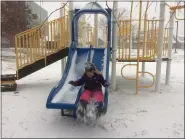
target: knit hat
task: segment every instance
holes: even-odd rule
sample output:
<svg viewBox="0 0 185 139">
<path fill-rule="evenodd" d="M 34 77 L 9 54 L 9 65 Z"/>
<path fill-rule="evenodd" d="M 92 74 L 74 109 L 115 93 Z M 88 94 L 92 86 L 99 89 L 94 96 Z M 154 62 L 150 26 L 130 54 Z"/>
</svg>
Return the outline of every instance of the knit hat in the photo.
<svg viewBox="0 0 185 139">
<path fill-rule="evenodd" d="M 86 62 L 85 65 L 85 71 L 87 72 L 91 72 L 96 71 L 96 67 L 94 63 L 88 62 Z"/>
</svg>

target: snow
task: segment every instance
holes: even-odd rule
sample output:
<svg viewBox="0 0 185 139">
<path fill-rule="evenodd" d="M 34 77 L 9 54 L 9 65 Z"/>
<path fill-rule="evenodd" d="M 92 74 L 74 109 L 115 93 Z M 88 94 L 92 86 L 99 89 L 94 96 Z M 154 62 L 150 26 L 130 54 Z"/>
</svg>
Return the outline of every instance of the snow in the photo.
<svg viewBox="0 0 185 139">
<path fill-rule="evenodd" d="M 2 92 L 2 137 L 5 138 L 46 138 L 68 138 L 73 137 L 77 138 L 97 137 L 101 138 L 102 137 L 109 138 L 113 137 L 132 138 L 158 138 L 156 137 L 165 138 L 180 138 L 184 138 L 184 51 L 180 50 L 179 49 L 177 54 L 173 53 L 172 65 L 170 83 L 169 85 L 165 85 L 165 80 L 166 62 L 162 62 L 161 88 L 161 92 L 159 93 L 154 92 L 154 87 L 146 89 L 139 89 L 139 94 L 135 96 L 135 81 L 124 80 L 121 76 L 121 69 L 124 63 L 117 63 L 117 88 L 116 92 L 109 90 L 109 102 L 107 114 L 100 119 L 95 126 L 86 125 L 69 117 L 61 117 L 59 110 L 46 109 L 46 103 L 49 93 L 54 86 L 58 83 L 61 78 L 61 62 L 59 61 L 22 79 L 17 81 L 18 85 L 17 94 L 13 92 Z M 14 59 L 8 60 L 2 58 L 2 69 L 3 74 L 12 72 L 15 73 L 13 69 L 15 65 Z M 124 69 L 124 75 L 134 77 L 135 73 L 135 67 L 129 67 L 129 66 Z M 155 76 L 156 64 L 154 63 L 146 63 L 146 70 L 154 74 Z M 141 84 L 151 83 L 151 77 L 146 74 L 146 77 L 142 77 L 140 83 Z M 110 64 L 110 74 L 111 72 L 111 62 Z"/>
</svg>

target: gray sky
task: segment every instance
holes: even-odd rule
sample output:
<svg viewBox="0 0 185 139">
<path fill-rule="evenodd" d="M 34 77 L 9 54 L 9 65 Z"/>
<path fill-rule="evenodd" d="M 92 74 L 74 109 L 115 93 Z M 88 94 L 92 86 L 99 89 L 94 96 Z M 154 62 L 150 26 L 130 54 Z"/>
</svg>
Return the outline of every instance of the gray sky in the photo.
<svg viewBox="0 0 185 139">
<path fill-rule="evenodd" d="M 40 3 L 42 7 L 48 11 L 48 15 L 53 11 L 60 7 L 62 2 L 35 2 L 40 5 Z M 148 18 L 159 17 L 159 8 L 160 10 L 159 4 L 161 3 L 157 2 L 153 2 L 150 7 L 148 11 Z M 124 8 L 128 9 L 129 12 L 131 6 L 131 2 L 118 2 L 118 7 L 119 9 Z M 133 8 L 134 6 L 132 18 L 134 19 L 138 19 L 139 11 L 139 5 L 136 9 L 136 4 L 137 6 L 138 2 L 134 2 Z M 184 21 L 180 20 L 182 21 L 179 21 L 179 35 L 183 35 L 184 37 Z M 88 2 L 74 2 L 74 8 L 81 8 Z M 168 7 L 166 7 L 165 18 L 165 26 L 168 21 L 170 17 L 169 15 L 169 11 Z M 49 20 L 53 20 L 54 19 L 59 18 L 59 11 L 53 13 L 49 19 Z M 178 17 L 184 18 L 184 11 L 183 9 L 177 12 Z M 143 15 L 146 8 L 146 2 L 143 2 L 142 7 L 142 13 Z M 98 2 L 103 8 L 107 8 L 105 2 Z M 177 2 L 166 2 L 171 6 L 173 6 L 177 4 Z M 113 2 L 108 2 L 109 7 L 112 8 Z M 91 19 L 90 17 L 89 23 L 93 23 L 93 15 Z M 174 32 L 176 29 L 176 25 L 175 23 L 175 27 Z M 183 5 L 183 3 L 182 3 L 179 5 Z"/>
</svg>

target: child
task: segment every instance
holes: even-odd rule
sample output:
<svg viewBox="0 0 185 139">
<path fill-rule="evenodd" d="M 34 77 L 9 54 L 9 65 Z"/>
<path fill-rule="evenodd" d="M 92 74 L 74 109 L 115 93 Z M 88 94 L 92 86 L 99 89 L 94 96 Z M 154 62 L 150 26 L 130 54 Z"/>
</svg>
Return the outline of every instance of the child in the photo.
<svg viewBox="0 0 185 139">
<path fill-rule="evenodd" d="M 98 72 L 95 65 L 92 63 L 89 62 L 85 63 L 85 71 L 83 75 L 79 80 L 75 81 L 71 81 L 68 83 L 74 86 L 80 86 L 84 84 L 84 90 L 81 95 L 79 101 L 79 105 L 77 106 L 81 105 L 84 111 L 85 109 L 86 111 L 86 107 L 92 97 L 94 101 L 94 102 L 97 107 L 96 115 L 98 118 L 101 114 L 103 109 L 103 101 L 102 84 L 104 87 L 108 87 L 108 83 L 104 80 L 104 78 L 101 73 Z M 78 108 L 77 111 L 81 113 L 81 116 L 84 116 L 84 112 L 82 111 L 78 111 Z"/>
</svg>

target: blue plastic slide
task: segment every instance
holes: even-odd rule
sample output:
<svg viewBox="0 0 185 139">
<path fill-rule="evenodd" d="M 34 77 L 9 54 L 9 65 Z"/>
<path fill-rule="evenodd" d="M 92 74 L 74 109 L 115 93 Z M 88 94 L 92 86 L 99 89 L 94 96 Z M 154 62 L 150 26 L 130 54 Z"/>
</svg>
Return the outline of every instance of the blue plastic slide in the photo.
<svg viewBox="0 0 185 139">
<path fill-rule="evenodd" d="M 74 48 L 71 46 L 64 74 L 58 85 L 54 87 L 50 93 L 50 94 L 47 101 L 46 107 L 50 109 L 60 109 L 64 110 L 65 109 L 69 110 L 73 110 L 73 114 L 72 116 L 76 117 L 75 113 L 78 100 L 81 93 L 83 89 L 83 86 L 79 87 L 75 87 L 67 83 L 71 80 L 76 80 L 80 78 L 83 74 L 84 72 L 84 66 L 85 62 L 90 61 L 92 61 L 96 66 L 99 71 L 101 71 L 105 79 L 109 79 L 105 77 L 108 74 L 109 70 L 109 60 L 107 60 L 107 48 Z M 106 112 L 108 100 L 108 93 L 107 88 L 103 87 L 104 101 L 104 106 Z"/>
<path fill-rule="evenodd" d="M 91 3 L 93 2 L 89 3 L 84 7 L 88 7 L 77 11 L 76 12 L 73 18 L 71 29 L 72 29 L 71 44 L 69 48 L 69 51 L 68 58 L 65 70 L 62 78 L 58 84 L 58 85 L 53 88 L 50 93 L 47 100 L 46 107 L 49 109 L 61 109 L 62 111 L 62 115 L 65 115 L 63 110 L 72 110 L 73 114 L 69 116 L 77 117 L 76 116 L 76 109 L 78 101 L 80 95 L 83 90 L 83 86 L 75 87 L 69 84 L 68 85 L 69 81 L 78 79 L 83 75 L 84 71 L 84 66 L 87 61 L 90 61 L 94 63 L 99 71 L 103 74 L 104 78 L 108 81 L 109 73 L 109 67 L 110 51 L 111 29 L 111 13 L 110 9 L 108 10 L 103 9 L 98 3 Z M 87 13 L 102 14 L 107 17 L 108 30 L 107 39 L 107 47 L 105 48 L 96 48 L 92 46 L 91 46 L 87 48 L 78 47 L 78 28 L 77 30 L 78 21 L 79 17 L 85 13 Z M 103 87 L 104 101 L 104 108 L 105 112 L 107 111 L 108 99 L 108 89 Z M 92 5 L 96 7 L 92 9 L 93 8 L 87 9 L 90 7 L 92 7 Z"/>
</svg>

